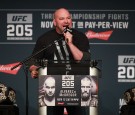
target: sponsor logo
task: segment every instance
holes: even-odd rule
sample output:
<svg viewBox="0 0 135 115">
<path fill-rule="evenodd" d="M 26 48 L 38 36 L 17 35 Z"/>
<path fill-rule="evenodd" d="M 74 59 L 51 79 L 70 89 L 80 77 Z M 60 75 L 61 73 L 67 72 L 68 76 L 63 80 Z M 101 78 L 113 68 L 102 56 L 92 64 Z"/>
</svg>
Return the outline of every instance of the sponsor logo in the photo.
<svg viewBox="0 0 135 115">
<path fill-rule="evenodd" d="M 104 40 L 108 40 L 111 35 L 113 31 L 111 30 L 112 31 L 99 32 L 98 33 L 90 30 L 89 30 L 85 33 L 88 39 L 97 39 Z"/>
<path fill-rule="evenodd" d="M 58 105 L 64 105 L 64 102 L 58 102 Z"/>
<path fill-rule="evenodd" d="M 16 65 L 20 63 L 18 62 L 16 63 L 4 65 L 0 65 L 0 72 L 3 72 L 4 73 L 16 75 L 20 69 L 21 67 L 21 65 L 16 68 L 12 70 L 10 69 L 12 68 Z"/>
<path fill-rule="evenodd" d="M 33 31 L 32 18 L 32 14 L 21 14 L 23 13 L 17 14 L 13 14 L 9 13 L 8 15 L 7 13 L 7 40 L 32 40 Z"/>
<path fill-rule="evenodd" d="M 119 55 L 118 58 L 118 82 L 135 82 L 135 56 L 133 55 Z"/>
<path fill-rule="evenodd" d="M 74 75 L 62 75 L 62 88 L 74 88 Z"/>
</svg>

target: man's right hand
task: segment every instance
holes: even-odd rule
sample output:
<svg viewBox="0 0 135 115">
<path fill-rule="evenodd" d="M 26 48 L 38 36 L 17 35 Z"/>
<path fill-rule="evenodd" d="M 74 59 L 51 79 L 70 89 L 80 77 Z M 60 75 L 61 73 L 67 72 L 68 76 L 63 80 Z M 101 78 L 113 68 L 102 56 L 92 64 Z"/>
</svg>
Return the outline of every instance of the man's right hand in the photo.
<svg viewBox="0 0 135 115">
<path fill-rule="evenodd" d="M 31 74 L 32 79 L 33 78 L 37 78 L 38 76 L 38 70 L 37 72 L 38 67 L 34 65 L 30 66 L 29 70 Z"/>
</svg>

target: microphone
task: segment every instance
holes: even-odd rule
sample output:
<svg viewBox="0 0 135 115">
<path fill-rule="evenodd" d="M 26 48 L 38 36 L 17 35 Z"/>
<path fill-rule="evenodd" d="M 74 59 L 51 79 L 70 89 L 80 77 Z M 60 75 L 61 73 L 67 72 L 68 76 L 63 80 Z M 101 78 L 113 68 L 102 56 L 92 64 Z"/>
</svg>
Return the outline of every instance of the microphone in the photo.
<svg viewBox="0 0 135 115">
<path fill-rule="evenodd" d="M 68 32 L 72 33 L 72 29 L 67 26 L 64 27 L 66 28 L 63 30 L 64 33 Z"/>
<path fill-rule="evenodd" d="M 62 31 L 65 33 L 68 32 L 72 34 L 72 29 L 67 26 L 64 27 L 66 28 Z M 66 38 L 66 42 L 68 43 L 68 38 Z"/>
</svg>

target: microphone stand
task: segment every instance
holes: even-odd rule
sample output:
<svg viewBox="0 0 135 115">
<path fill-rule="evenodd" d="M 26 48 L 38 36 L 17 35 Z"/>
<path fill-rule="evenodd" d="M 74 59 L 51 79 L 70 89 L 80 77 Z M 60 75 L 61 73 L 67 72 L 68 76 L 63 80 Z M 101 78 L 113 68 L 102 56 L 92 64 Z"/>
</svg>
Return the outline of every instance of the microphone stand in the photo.
<svg viewBox="0 0 135 115">
<path fill-rule="evenodd" d="M 11 70 L 13 70 L 19 66 L 24 64 L 32 58 L 36 56 L 37 55 L 50 47 L 57 42 L 63 39 L 64 38 L 59 38 L 61 39 L 56 40 L 52 43 L 48 45 L 42 49 L 33 54 L 27 58 L 22 61 L 18 64 L 12 67 Z"/>
<path fill-rule="evenodd" d="M 27 60 L 28 61 L 37 55 L 50 47 L 57 42 L 63 39 L 64 38 L 59 38 L 61 39 L 56 40 L 50 44 L 49 44 L 45 47 L 44 47 L 40 50 L 28 57 L 22 61 L 18 64 L 12 67 L 11 70 L 13 70 L 19 66 L 22 65 L 26 64 Z M 28 115 L 28 66 L 24 67 L 26 68 L 23 67 L 26 78 L 26 115 Z"/>
</svg>

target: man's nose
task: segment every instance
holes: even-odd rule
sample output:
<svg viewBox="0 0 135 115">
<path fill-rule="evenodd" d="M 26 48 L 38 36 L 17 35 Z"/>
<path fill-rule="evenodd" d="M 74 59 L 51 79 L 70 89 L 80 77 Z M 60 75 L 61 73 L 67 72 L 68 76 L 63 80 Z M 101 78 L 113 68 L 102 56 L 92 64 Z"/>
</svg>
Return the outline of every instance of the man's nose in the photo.
<svg viewBox="0 0 135 115">
<path fill-rule="evenodd" d="M 85 91 L 88 89 L 85 87 L 84 90 Z"/>
<path fill-rule="evenodd" d="M 51 89 L 53 88 L 49 88 L 49 91 L 53 90 Z"/>
<path fill-rule="evenodd" d="M 64 22 L 67 23 L 68 23 L 68 19 L 65 19 Z"/>
</svg>

